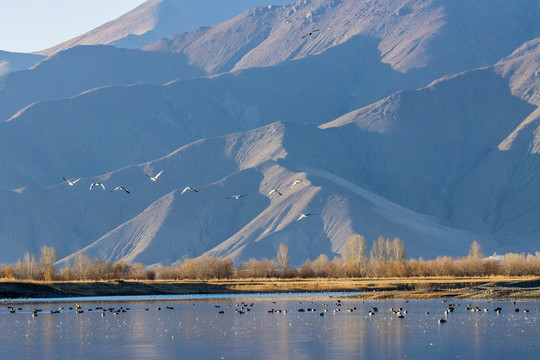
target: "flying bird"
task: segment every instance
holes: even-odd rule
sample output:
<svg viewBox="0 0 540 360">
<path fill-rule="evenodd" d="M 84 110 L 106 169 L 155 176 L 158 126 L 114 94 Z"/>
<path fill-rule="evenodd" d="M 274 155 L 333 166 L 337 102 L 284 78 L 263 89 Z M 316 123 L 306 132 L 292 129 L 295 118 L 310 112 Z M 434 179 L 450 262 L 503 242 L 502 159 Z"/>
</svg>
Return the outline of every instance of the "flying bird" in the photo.
<svg viewBox="0 0 540 360">
<path fill-rule="evenodd" d="M 302 213 L 298 219 L 295 221 L 297 222 L 303 219 L 303 218 L 307 218 L 306 217 L 314 215 L 314 214 L 311 213 L 305 214 Z"/>
<path fill-rule="evenodd" d="M 306 188 L 308 185 L 306 183 L 301 180 L 298 180 L 294 181 L 291 187 L 291 189 L 293 189 L 295 185 L 299 184 L 303 184 Z"/>
<path fill-rule="evenodd" d="M 241 194 L 237 195 L 227 196 L 226 199 L 240 199 L 242 197 L 249 196 L 246 194 Z"/>
<path fill-rule="evenodd" d="M 113 192 L 114 192 L 121 189 L 122 190 L 126 191 L 125 192 L 129 194 L 130 193 L 129 190 L 122 186 L 119 186 L 114 189 L 110 191 Z"/>
<path fill-rule="evenodd" d="M 283 196 L 283 194 L 279 191 L 276 189 L 272 189 L 268 194 L 267 196 L 269 196 L 273 193 L 275 192 L 276 193 L 280 195 L 281 196 Z"/>
<path fill-rule="evenodd" d="M 102 190 L 105 190 L 105 186 L 101 183 L 92 183 L 90 186 L 90 190 L 92 190 L 94 186 L 100 186 L 104 189 Z"/>
<path fill-rule="evenodd" d="M 161 170 L 157 175 L 153 176 L 152 176 L 147 173 L 145 173 L 147 177 L 149 177 L 151 181 L 152 181 L 156 182 L 161 174 L 162 174 L 163 170 Z"/>
<path fill-rule="evenodd" d="M 64 177 L 63 176 L 63 180 L 67 182 L 70 185 L 68 186 L 73 186 L 82 178 L 75 179 L 77 180 L 71 181 L 69 180 Z"/>
<path fill-rule="evenodd" d="M 317 30 L 314 30 L 303 35 L 302 38 L 303 39 L 308 36 L 310 36 L 314 34 L 314 33 L 319 31 L 319 29 L 315 29 Z"/>
<path fill-rule="evenodd" d="M 189 186 L 187 187 L 181 192 L 180 196 L 182 196 L 185 192 L 189 190 L 193 190 L 193 191 L 197 192 L 199 191 L 194 188 Z"/>
</svg>

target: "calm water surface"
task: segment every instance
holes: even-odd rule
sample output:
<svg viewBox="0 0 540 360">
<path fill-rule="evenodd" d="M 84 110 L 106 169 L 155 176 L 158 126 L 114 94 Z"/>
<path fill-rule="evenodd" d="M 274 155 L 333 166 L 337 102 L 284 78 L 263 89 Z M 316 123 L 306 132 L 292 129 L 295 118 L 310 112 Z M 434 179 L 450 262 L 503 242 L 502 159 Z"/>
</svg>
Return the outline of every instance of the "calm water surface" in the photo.
<svg viewBox="0 0 540 360">
<path fill-rule="evenodd" d="M 75 313 L 75 302 L 49 302 L 14 304 L 0 303 L 0 359 L 72 359 L 76 358 L 97 359 L 113 358 L 118 359 L 305 359 L 353 358 L 384 359 L 408 358 L 449 359 L 540 359 L 539 323 L 540 301 L 518 301 L 514 306 L 513 302 L 462 299 L 418 301 L 410 300 L 373 301 L 351 300 L 341 297 L 276 297 L 270 298 L 155 299 L 151 301 L 135 301 L 131 298 L 116 298 L 117 302 L 97 301 L 80 303 L 84 313 Z M 408 310 L 402 320 L 390 311 L 390 307 Z M 476 312 L 466 311 L 468 304 L 479 307 L 482 311 Z M 444 315 L 450 303 L 456 304 L 454 312 Z M 121 308 L 128 311 L 115 314 L 107 310 Z M 367 315 L 372 306 L 379 309 L 373 316 Z M 36 317 L 31 316 L 34 308 L 42 309 Z M 57 314 L 50 314 L 51 310 L 57 310 L 61 306 L 65 307 Z M 287 313 L 268 313 L 272 310 L 287 310 Z M 500 315 L 492 310 L 497 307 L 503 307 Z M 7 306 L 13 306 L 17 311 L 12 314 Z M 439 324 L 438 319 L 447 319 L 446 323 Z M 299 309 L 316 309 L 299 313 Z M 342 305 L 337 307 L 339 298 Z"/>
</svg>

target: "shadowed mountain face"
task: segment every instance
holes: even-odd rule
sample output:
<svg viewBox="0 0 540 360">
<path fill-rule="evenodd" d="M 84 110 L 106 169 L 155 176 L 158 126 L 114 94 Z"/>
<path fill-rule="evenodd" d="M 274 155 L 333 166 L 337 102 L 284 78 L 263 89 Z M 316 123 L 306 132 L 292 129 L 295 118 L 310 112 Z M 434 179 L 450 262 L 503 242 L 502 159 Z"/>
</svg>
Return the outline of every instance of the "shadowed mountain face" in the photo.
<svg viewBox="0 0 540 360">
<path fill-rule="evenodd" d="M 21 53 L 16 53 L 4 51 L 0 51 L 0 76 L 1 77 L 9 73 L 21 70 L 25 70 L 30 68 L 45 58 L 45 56 L 31 54 Z M 1 78 L 0 79 L 0 84 L 5 81 Z"/>
<path fill-rule="evenodd" d="M 215 27 L 203 28 L 151 45 L 143 51 L 100 46 L 77 47 L 54 55 L 31 70 L 9 74 L 0 93 L 0 101 L 11 119 L 0 124 L 0 243 L 7 245 L 0 262 L 13 262 L 26 251 L 38 253 L 40 245 L 54 245 L 65 260 L 81 248 L 88 256 L 117 261 L 170 264 L 183 258 L 204 255 L 229 256 L 238 262 L 251 258 L 274 257 L 280 242 L 290 245 L 291 264 L 297 265 L 324 252 L 331 257 L 339 254 L 348 235 L 361 232 L 370 242 L 380 235 L 405 240 L 408 256 L 463 255 L 473 239 L 481 242 L 485 252 L 537 251 L 539 199 L 539 43 L 530 1 L 465 3 L 461 7 L 447 1 L 378 1 L 364 2 L 316 0 L 254 9 Z M 82 179 L 71 188 L 61 177 Z M 154 183 L 147 177 L 162 170 L 164 174 Z M 107 189 L 88 188 L 93 181 L 103 183 Z M 109 191 L 123 185 L 130 193 Z M 188 185 L 200 190 L 181 193 Z M 296 179 L 309 185 L 291 186 Z M 233 69 L 228 73 L 200 76 Z M 489 19 L 501 19 L 497 27 Z M 298 220 L 302 213 L 314 215 Z"/>
<path fill-rule="evenodd" d="M 184 55 L 154 53 L 135 50 L 117 49 L 111 46 L 79 46 L 51 56 L 30 70 L 11 73 L 4 79 L 0 94 L 0 119 L 7 120 L 18 111 L 35 102 L 72 97 L 84 91 L 104 86 L 136 84 L 144 83 L 149 84 L 161 84 L 180 78 L 188 78 L 202 75 L 201 71 L 188 65 Z"/>
</svg>

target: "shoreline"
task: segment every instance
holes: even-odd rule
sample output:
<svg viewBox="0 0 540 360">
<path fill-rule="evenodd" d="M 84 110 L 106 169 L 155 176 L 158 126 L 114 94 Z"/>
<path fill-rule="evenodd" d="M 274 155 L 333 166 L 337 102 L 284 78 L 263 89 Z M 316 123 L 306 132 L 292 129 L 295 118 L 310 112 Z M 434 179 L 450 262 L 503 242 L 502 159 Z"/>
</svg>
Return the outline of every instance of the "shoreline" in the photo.
<svg viewBox="0 0 540 360">
<path fill-rule="evenodd" d="M 0 280 L 0 299 L 62 298 L 76 297 L 129 296 L 221 294 L 233 294 L 244 295 L 251 294 L 292 293 L 363 292 L 352 297 L 375 300 L 396 298 L 423 299 L 447 297 L 466 298 L 523 298 L 540 299 L 540 277 L 501 277 L 467 278 L 431 277 L 429 278 L 380 278 L 308 279 L 256 279 L 212 280 L 203 281 L 191 280 L 129 280 L 52 282 Z"/>
</svg>

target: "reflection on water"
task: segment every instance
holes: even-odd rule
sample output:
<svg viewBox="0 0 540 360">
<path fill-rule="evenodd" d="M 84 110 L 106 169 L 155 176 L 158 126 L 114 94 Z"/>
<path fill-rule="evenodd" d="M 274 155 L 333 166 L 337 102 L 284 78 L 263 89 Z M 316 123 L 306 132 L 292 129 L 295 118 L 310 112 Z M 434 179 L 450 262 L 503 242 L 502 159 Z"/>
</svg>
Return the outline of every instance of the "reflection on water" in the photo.
<svg viewBox="0 0 540 360">
<path fill-rule="evenodd" d="M 23 308 L 12 315 L 5 302 L 0 308 L 0 358 L 40 358 L 44 359 L 101 358 L 141 359 L 174 358 L 260 359 L 365 358 L 393 359 L 400 358 L 513 358 L 517 359 L 534 358 L 538 355 L 538 321 L 540 313 L 540 302 L 518 302 L 457 300 L 454 312 L 444 315 L 449 303 L 440 300 L 418 301 L 393 300 L 389 301 L 366 301 L 341 299 L 341 306 L 337 306 L 337 298 L 298 299 L 277 298 L 273 299 L 243 299 L 169 300 L 145 302 L 96 302 L 83 304 L 84 313 L 79 314 L 67 308 L 75 304 L 46 303 L 14 305 Z M 402 320 L 388 310 L 392 307 L 407 309 L 405 316 Z M 126 311 L 115 314 L 107 309 L 121 307 Z M 475 312 L 466 309 L 469 303 L 482 309 Z M 372 317 L 368 312 L 373 305 L 379 308 Z M 67 307 L 58 314 L 50 314 L 60 306 Z M 35 307 L 43 310 L 33 317 L 32 313 Z M 503 308 L 499 315 L 492 310 L 499 306 Z M 441 318 L 447 319 L 447 323 L 439 324 Z M 310 308 L 317 311 L 297 311 Z M 283 311 L 270 313 L 271 309 Z"/>
</svg>

